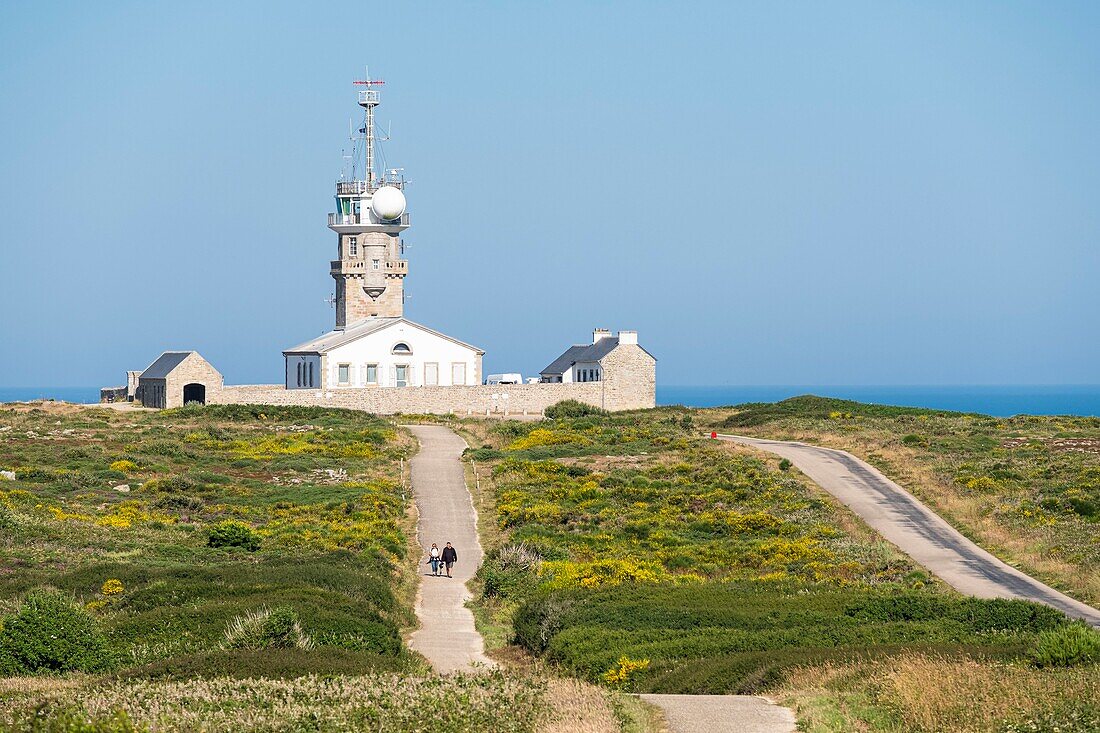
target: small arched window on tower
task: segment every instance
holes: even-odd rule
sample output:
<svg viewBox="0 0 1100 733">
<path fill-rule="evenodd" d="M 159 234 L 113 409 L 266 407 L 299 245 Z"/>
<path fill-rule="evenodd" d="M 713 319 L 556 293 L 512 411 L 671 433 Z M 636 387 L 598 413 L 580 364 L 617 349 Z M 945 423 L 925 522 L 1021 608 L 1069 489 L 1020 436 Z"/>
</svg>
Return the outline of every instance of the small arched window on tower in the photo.
<svg viewBox="0 0 1100 733">
<path fill-rule="evenodd" d="M 412 351 L 408 344 L 404 342 L 397 342 L 392 349 L 392 353 L 396 355 L 407 355 L 412 354 Z"/>
</svg>

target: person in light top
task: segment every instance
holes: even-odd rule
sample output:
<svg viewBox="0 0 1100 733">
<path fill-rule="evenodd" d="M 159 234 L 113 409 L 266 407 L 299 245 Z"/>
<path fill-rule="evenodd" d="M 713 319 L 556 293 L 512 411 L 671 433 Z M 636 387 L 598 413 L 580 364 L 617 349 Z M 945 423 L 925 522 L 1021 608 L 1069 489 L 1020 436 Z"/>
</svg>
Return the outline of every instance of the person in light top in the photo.
<svg viewBox="0 0 1100 733">
<path fill-rule="evenodd" d="M 433 543 L 429 551 L 429 556 L 428 563 L 430 564 L 433 575 L 439 575 L 440 559 L 441 552 L 436 543 Z"/>
</svg>

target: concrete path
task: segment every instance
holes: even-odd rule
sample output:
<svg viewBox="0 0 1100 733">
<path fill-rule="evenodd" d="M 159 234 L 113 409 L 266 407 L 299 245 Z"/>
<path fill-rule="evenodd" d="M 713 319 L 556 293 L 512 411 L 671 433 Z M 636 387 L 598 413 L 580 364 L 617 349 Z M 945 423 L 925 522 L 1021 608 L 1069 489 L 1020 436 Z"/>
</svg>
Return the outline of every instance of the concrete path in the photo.
<svg viewBox="0 0 1100 733">
<path fill-rule="evenodd" d="M 872 466 L 844 451 L 799 443 L 720 434 L 722 439 L 758 448 L 788 459 L 820 486 L 850 508 L 874 529 L 921 565 L 962 593 L 985 598 L 1014 598 L 1041 602 L 1072 616 L 1100 628 L 1100 611 L 1055 590 L 1004 563 L 969 540 L 907 492 Z"/>
<path fill-rule="evenodd" d="M 420 442 L 420 451 L 410 462 L 412 489 L 419 513 L 417 537 L 422 550 L 419 561 L 420 583 L 415 611 L 421 625 L 409 638 L 409 647 L 426 657 L 438 672 L 470 671 L 475 665 L 496 666 L 484 653 L 483 639 L 476 630 L 472 613 L 464 604 L 471 597 L 465 583 L 474 575 L 483 558 L 476 529 L 476 514 L 466 485 L 461 456 L 467 444 L 447 427 L 427 425 L 406 426 Z M 433 576 L 427 563 L 427 550 L 434 541 L 441 548 L 450 541 L 456 549 L 458 558 L 451 577 Z"/>
<path fill-rule="evenodd" d="M 662 709 L 672 733 L 716 733 L 730 731 L 737 733 L 793 733 L 796 729 L 796 718 L 791 710 L 777 705 L 763 697 L 742 695 L 690 695 L 642 694 L 639 698 Z"/>
</svg>

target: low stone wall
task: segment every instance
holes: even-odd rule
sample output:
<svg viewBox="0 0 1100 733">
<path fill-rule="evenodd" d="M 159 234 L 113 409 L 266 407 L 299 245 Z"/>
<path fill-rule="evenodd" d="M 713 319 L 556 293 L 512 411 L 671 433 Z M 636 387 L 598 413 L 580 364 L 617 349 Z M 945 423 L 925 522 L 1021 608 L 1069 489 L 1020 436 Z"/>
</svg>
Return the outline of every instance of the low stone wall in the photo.
<svg viewBox="0 0 1100 733">
<path fill-rule="evenodd" d="M 540 414 L 547 408 L 563 400 L 572 399 L 605 409 L 615 410 L 617 406 L 605 404 L 606 381 L 582 383 L 456 386 L 389 388 L 385 387 L 361 388 L 340 388 L 324 390 L 286 389 L 281 385 L 227 385 L 218 390 L 208 392 L 207 401 L 211 404 L 262 404 L 336 407 L 361 410 L 377 414 L 405 413 L 410 414 Z M 629 405 L 635 407 L 653 405 Z"/>
</svg>

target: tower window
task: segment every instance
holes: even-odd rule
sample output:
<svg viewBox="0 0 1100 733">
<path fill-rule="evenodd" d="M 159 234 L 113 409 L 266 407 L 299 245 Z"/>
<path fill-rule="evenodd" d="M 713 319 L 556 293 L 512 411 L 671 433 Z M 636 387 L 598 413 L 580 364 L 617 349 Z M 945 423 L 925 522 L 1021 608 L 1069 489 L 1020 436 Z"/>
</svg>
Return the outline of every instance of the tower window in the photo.
<svg viewBox="0 0 1100 733">
<path fill-rule="evenodd" d="M 349 250 L 349 256 L 354 257 L 358 255 L 357 237 L 352 236 L 348 238 Z"/>
<path fill-rule="evenodd" d="M 378 259 L 373 259 L 372 262 L 372 268 L 377 271 L 380 267 L 380 260 Z"/>
</svg>

